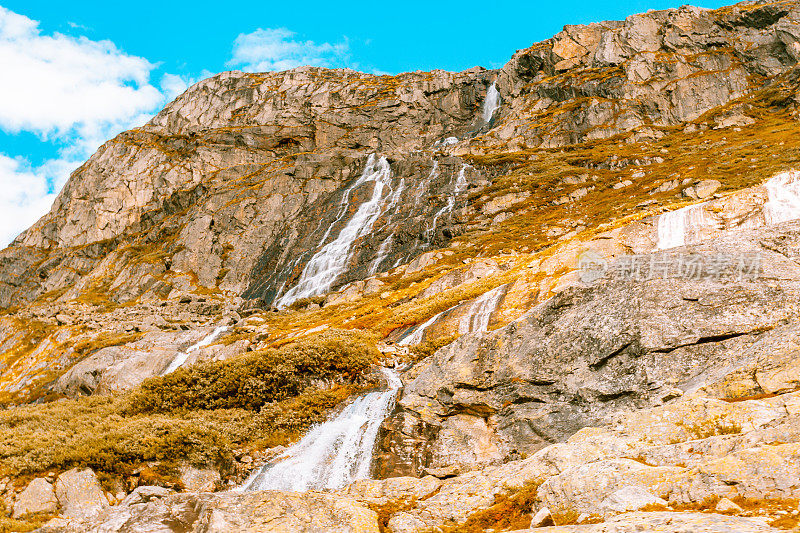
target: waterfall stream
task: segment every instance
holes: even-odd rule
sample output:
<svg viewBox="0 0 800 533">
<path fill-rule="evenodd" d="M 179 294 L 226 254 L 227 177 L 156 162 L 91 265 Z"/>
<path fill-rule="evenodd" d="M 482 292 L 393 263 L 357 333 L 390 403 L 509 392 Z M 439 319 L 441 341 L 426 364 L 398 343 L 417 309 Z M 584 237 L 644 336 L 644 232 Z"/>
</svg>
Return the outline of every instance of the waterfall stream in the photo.
<svg viewBox="0 0 800 533">
<path fill-rule="evenodd" d="M 458 321 L 458 333 L 462 335 L 467 333 L 487 331 L 492 314 L 496 311 L 501 300 L 506 293 L 507 283 L 487 292 L 470 302 L 468 308 Z M 398 345 L 407 346 L 418 344 L 423 341 L 426 330 L 441 317 L 462 304 L 458 304 L 433 316 L 397 342 Z"/>
<path fill-rule="evenodd" d="M 284 294 L 277 302 L 278 309 L 286 308 L 296 300 L 322 294 L 328 291 L 339 276 L 345 271 L 354 242 L 368 233 L 377 219 L 383 211 L 383 198 L 384 190 L 390 187 L 391 175 L 391 168 L 385 157 L 376 158 L 375 154 L 371 154 L 359 179 L 347 189 L 340 204 L 340 211 L 336 220 L 327 231 L 320 244 L 325 243 L 333 227 L 345 216 L 349 209 L 349 200 L 353 190 L 363 184 L 370 182 L 374 184 L 371 197 L 360 205 L 358 209 L 336 238 L 318 250 L 305 266 L 296 285 Z"/>
<path fill-rule="evenodd" d="M 184 364 L 190 354 L 194 351 L 209 345 L 217 339 L 223 332 L 227 331 L 227 326 L 219 326 L 211 333 L 183 352 L 179 352 L 162 374 L 165 375 L 171 373 Z"/>
<path fill-rule="evenodd" d="M 694 243 L 698 241 L 703 229 L 720 229 L 720 223 L 706 210 L 707 202 L 686 207 L 660 215 L 657 220 L 657 246 L 659 250 L 663 250 Z M 765 186 L 768 194 L 768 200 L 763 206 L 764 223 L 770 225 L 800 218 L 800 172 L 793 171 L 778 174 L 766 182 Z"/>
<path fill-rule="evenodd" d="M 454 187 L 453 192 L 447 199 L 447 204 L 435 213 L 431 225 L 431 227 L 426 229 L 426 235 L 429 240 L 435 232 L 439 218 L 446 213 L 451 213 L 456 204 L 456 198 L 468 188 L 468 183 L 466 179 L 465 172 L 469 165 L 463 164 L 458 174 Z"/>
<path fill-rule="evenodd" d="M 489 123 L 497 109 L 500 107 L 500 94 L 496 87 L 496 83 L 492 83 L 492 84 L 487 91 L 487 93 L 482 110 L 482 114 L 481 117 L 485 123 Z"/>
<path fill-rule="evenodd" d="M 774 224 L 800 218 L 800 172 L 794 171 L 788 171 L 777 175 L 770 179 L 765 185 L 768 191 L 769 199 L 764 208 L 765 218 L 766 224 Z"/>
<path fill-rule="evenodd" d="M 658 249 L 661 250 L 682 246 L 690 243 L 687 237 L 687 233 L 701 225 L 705 217 L 704 207 L 705 203 L 694 205 L 665 213 L 658 217 L 657 224 Z"/>
<path fill-rule="evenodd" d="M 391 233 L 381 244 L 371 265 L 369 271 L 370 275 L 374 275 L 378 272 L 381 265 L 388 255 L 394 240 L 394 233 Z M 388 199 L 388 203 L 387 207 L 381 210 L 388 213 L 396 207 L 406 188 L 405 179 L 402 178 L 396 189 L 390 192 Z M 387 219 L 386 226 L 390 225 L 397 213 L 397 210 Z"/>
<path fill-rule="evenodd" d="M 300 441 L 283 452 L 272 462 L 253 472 L 237 490 L 249 491 L 266 490 L 302 491 L 341 488 L 356 480 L 369 478 L 376 441 L 380 425 L 393 409 L 396 395 L 403 383 L 395 371 L 383 368 L 388 384 L 388 389 L 371 392 L 360 396 L 347 405 L 334 417 L 310 430 Z"/>
<path fill-rule="evenodd" d="M 459 334 L 464 334 L 472 332 L 487 331 L 491 316 L 497 308 L 502 298 L 505 294 L 506 285 L 502 285 L 483 294 L 472 303 L 466 315 L 460 319 L 458 328 Z"/>
</svg>

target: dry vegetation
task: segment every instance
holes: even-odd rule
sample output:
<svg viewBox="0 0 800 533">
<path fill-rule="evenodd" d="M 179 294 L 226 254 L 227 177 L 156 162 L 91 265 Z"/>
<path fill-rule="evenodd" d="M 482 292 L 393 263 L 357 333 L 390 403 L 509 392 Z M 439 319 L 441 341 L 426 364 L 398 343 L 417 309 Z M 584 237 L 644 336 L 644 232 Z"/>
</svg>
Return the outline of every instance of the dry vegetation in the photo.
<svg viewBox="0 0 800 533">
<path fill-rule="evenodd" d="M 351 332 L 331 331 L 282 348 L 217 363 L 196 366 L 189 371 L 178 371 L 165 377 L 151 379 L 142 387 L 119 397 L 90 397 L 73 400 L 65 399 L 41 405 L 31 405 L 0 412 L 0 475 L 26 476 L 49 471 L 60 471 L 76 466 L 89 466 L 99 472 L 119 476 L 127 476 L 144 463 L 161 464 L 160 474 L 168 477 L 174 466 L 184 461 L 197 466 L 215 466 L 225 474 L 231 471 L 234 449 L 260 449 L 292 441 L 309 425 L 323 420 L 330 410 L 347 397 L 369 384 L 361 378 L 377 355 L 373 339 Z"/>
</svg>

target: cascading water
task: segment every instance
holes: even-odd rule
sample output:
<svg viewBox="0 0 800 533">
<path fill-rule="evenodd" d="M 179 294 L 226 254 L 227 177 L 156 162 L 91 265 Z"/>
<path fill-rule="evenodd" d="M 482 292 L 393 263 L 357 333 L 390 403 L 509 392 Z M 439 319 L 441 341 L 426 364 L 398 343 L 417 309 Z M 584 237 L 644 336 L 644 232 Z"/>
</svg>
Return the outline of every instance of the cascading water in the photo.
<svg viewBox="0 0 800 533">
<path fill-rule="evenodd" d="M 452 309 L 452 307 L 435 315 L 419 326 L 408 335 L 399 340 L 396 344 L 403 346 L 409 346 L 419 344 L 423 339 L 425 331 L 443 315 Z"/>
<path fill-rule="evenodd" d="M 462 334 L 479 331 L 487 331 L 491 316 L 497 308 L 501 299 L 505 294 L 506 285 L 502 285 L 485 293 L 472 303 L 467 313 L 459 322 L 459 334 Z"/>
<path fill-rule="evenodd" d="M 377 435 L 380 425 L 394 407 L 394 401 L 402 383 L 396 372 L 389 369 L 381 369 L 387 379 L 389 389 L 367 393 L 357 398 L 349 404 L 336 416 L 311 430 L 297 443 L 278 456 L 274 461 L 254 472 L 238 489 L 244 491 L 267 490 L 299 491 L 342 488 L 356 480 L 369 478 Z"/>
<path fill-rule="evenodd" d="M 419 193 L 415 195 L 414 206 L 418 206 L 421 201 L 424 197 L 423 192 L 427 190 L 428 186 L 438 177 L 439 173 L 439 165 L 438 161 L 434 159 L 432 168 L 426 180 L 422 181 L 417 188 Z"/>
<path fill-rule="evenodd" d="M 377 273 L 381 265 L 388 255 L 394 239 L 394 234 L 392 233 L 382 242 L 374 259 L 369 270 L 370 276 Z M 398 203 L 406 187 L 404 177 L 398 185 L 396 190 L 392 191 L 388 197 L 387 203 L 387 207 L 383 208 L 381 212 L 390 212 Z M 395 211 L 385 225 L 389 226 L 396 213 Z"/>
<path fill-rule="evenodd" d="M 366 183 L 374 183 L 371 198 L 361 204 L 356 212 L 336 238 L 319 249 L 305 266 L 296 285 L 282 296 L 277 302 L 277 307 L 282 309 L 292 304 L 296 300 L 322 294 L 328 291 L 339 276 L 346 271 L 346 266 L 350 257 L 353 243 L 368 233 L 382 212 L 384 190 L 390 186 L 391 168 L 385 157 L 377 158 L 372 153 L 369 157 L 363 172 L 359 179 L 346 190 L 340 205 L 340 213 L 322 239 L 321 244 L 326 241 L 332 229 L 345 215 L 348 211 L 350 195 L 355 188 Z"/>
<path fill-rule="evenodd" d="M 500 107 L 500 94 L 496 87 L 496 83 L 492 83 L 492 84 L 487 91 L 487 93 L 482 110 L 482 114 L 481 117 L 485 123 L 489 123 L 497 109 Z"/>
<path fill-rule="evenodd" d="M 439 218 L 446 213 L 451 213 L 455 205 L 457 196 L 458 196 L 467 189 L 468 183 L 466 179 L 465 172 L 469 165 L 463 164 L 457 177 L 453 192 L 447 199 L 447 204 L 440 209 L 434 216 L 432 222 L 431 227 L 426 230 L 426 235 L 428 239 L 432 236 L 436 229 Z"/>
<path fill-rule="evenodd" d="M 777 175 L 770 179 L 765 185 L 767 189 L 769 198 L 764 207 L 765 220 L 767 224 L 775 224 L 800 218 L 800 172 L 794 171 L 788 171 Z"/>
<path fill-rule="evenodd" d="M 665 213 L 659 216 L 657 221 L 658 249 L 663 250 L 697 242 L 704 230 L 721 230 L 720 223 L 706 210 L 707 202 Z M 768 194 L 768 200 L 763 207 L 764 221 L 767 225 L 775 224 L 800 218 L 800 172 L 794 171 L 789 171 L 776 175 L 765 184 Z"/>
<path fill-rule="evenodd" d="M 473 301 L 458 322 L 458 333 L 462 335 L 467 333 L 487 331 L 491 316 L 496 310 L 506 291 L 507 285 L 502 285 L 485 293 Z M 419 326 L 406 336 L 397 342 L 398 345 L 407 346 L 418 344 L 424 339 L 425 331 L 441 317 L 457 307 L 457 305 L 435 315 Z"/>
<path fill-rule="evenodd" d="M 167 368 L 162 375 L 165 375 L 171 373 L 184 364 L 188 357 L 192 352 L 209 345 L 219 337 L 224 332 L 228 329 L 226 326 L 219 326 L 211 333 L 183 352 L 178 353 Z"/>
<path fill-rule="evenodd" d="M 664 213 L 658 217 L 657 225 L 658 239 L 658 249 L 661 250 L 682 246 L 687 243 L 687 229 L 692 227 L 693 223 L 697 222 L 701 216 L 699 211 L 703 208 L 704 204 L 699 204 Z"/>
</svg>

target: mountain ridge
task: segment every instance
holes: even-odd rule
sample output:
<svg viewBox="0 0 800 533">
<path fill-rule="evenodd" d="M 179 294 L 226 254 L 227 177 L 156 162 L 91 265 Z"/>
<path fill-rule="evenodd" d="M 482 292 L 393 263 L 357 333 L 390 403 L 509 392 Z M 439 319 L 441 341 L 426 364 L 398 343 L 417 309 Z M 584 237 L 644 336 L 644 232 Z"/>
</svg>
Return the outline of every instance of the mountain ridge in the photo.
<svg viewBox="0 0 800 533">
<path fill-rule="evenodd" d="M 0 253 L 0 434 L 9 444 L 1 449 L 0 494 L 9 514 L 21 519 L 28 509 L 62 513 L 44 531 L 167 531 L 175 516 L 186 531 L 246 531 L 250 522 L 267 531 L 476 531 L 570 524 L 557 531 L 595 531 L 587 523 L 603 521 L 608 531 L 659 527 L 671 519 L 690 531 L 772 531 L 797 527 L 797 399 L 800 376 L 796 362 L 800 196 L 800 2 L 748 1 L 714 11 L 685 6 L 576 27 L 515 53 L 503 68 L 403 73 L 393 77 L 308 67 L 275 73 L 225 72 L 195 84 L 146 124 L 109 140 L 72 176 L 49 213 Z M 203 493 L 236 485 L 257 467 L 279 459 L 310 425 L 320 423 L 348 397 L 372 390 L 383 378 L 368 369 L 380 364 L 400 368 L 404 389 L 376 437 L 373 477 L 324 493 Z M 703 262 L 697 278 L 676 275 L 618 279 L 610 275 L 641 264 Z M 762 260 L 755 277 L 720 276 L 714 269 L 753 257 Z M 98 490 L 67 496 L 72 479 L 81 479 Z M 97 496 L 91 510 L 77 512 L 72 500 Z M 282 521 L 267 524 L 270 508 L 281 509 Z M 600 265 L 605 275 L 587 278 L 586 267 Z"/>
</svg>

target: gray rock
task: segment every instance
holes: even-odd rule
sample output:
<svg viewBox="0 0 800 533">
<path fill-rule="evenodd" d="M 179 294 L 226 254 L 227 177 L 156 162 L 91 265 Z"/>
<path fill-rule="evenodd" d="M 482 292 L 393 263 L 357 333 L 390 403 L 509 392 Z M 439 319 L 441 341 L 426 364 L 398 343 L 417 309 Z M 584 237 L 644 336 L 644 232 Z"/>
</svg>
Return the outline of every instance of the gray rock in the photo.
<svg viewBox="0 0 800 533">
<path fill-rule="evenodd" d="M 777 533 L 781 530 L 766 525 L 763 521 L 756 518 L 744 518 L 702 513 L 684 512 L 680 513 L 660 512 L 649 512 L 647 513 L 631 513 L 618 516 L 600 524 L 586 525 L 573 525 L 539 528 L 530 531 L 534 533 L 624 533 L 644 531 L 663 531 L 671 533 Z"/>
<path fill-rule="evenodd" d="M 188 493 L 153 499 L 146 503 L 135 505 L 121 505 L 107 509 L 94 518 L 70 523 L 48 530 L 69 533 L 84 533 L 88 531 L 130 533 L 186 531 L 201 531 L 209 533 L 247 532 L 278 533 L 290 532 L 303 533 L 379 533 L 377 515 L 365 506 L 347 497 L 316 493 L 285 493 L 274 491 L 247 493 L 194 494 Z"/>
<path fill-rule="evenodd" d="M 601 513 L 608 513 L 617 514 L 630 511 L 636 511 L 648 506 L 658 506 L 667 507 L 668 502 L 654 495 L 642 487 L 628 485 L 616 490 L 600 502 L 598 507 Z"/>
<path fill-rule="evenodd" d="M 710 197 L 720 188 L 721 184 L 718 180 L 703 180 L 693 186 L 694 196 L 695 197 L 700 199 L 704 199 Z"/>
<path fill-rule="evenodd" d="M 18 496 L 13 508 L 13 518 L 19 518 L 26 515 L 33 514 L 55 514 L 58 510 L 58 502 L 52 484 L 43 478 L 34 478 L 28 485 Z"/>
<path fill-rule="evenodd" d="M 720 513 L 737 513 L 742 512 L 742 508 L 731 500 L 727 498 L 722 498 L 715 507 L 715 510 Z"/>
<path fill-rule="evenodd" d="M 121 506 L 129 506 L 147 503 L 155 499 L 164 498 L 174 493 L 174 491 L 167 488 L 155 486 L 139 486 L 124 498 L 120 503 Z"/>
<path fill-rule="evenodd" d="M 547 507 L 543 507 L 536 512 L 532 517 L 530 528 L 537 528 L 549 525 L 552 525 L 552 516 L 550 511 Z"/>
<path fill-rule="evenodd" d="M 781 350 L 765 346 L 786 344 L 797 332 L 796 325 L 784 325 L 786 319 L 800 315 L 800 270 L 792 251 L 800 248 L 800 223 L 795 222 L 773 227 L 736 232 L 701 245 L 685 247 L 673 253 L 708 258 L 726 253 L 733 257 L 747 253 L 760 254 L 763 270 L 759 279 L 693 279 L 687 278 L 605 281 L 589 287 L 571 287 L 530 311 L 522 319 L 494 332 L 465 335 L 418 365 L 400 400 L 401 411 L 385 423 L 385 443 L 394 442 L 390 456 L 379 456 L 379 471 L 393 472 L 392 461 L 397 461 L 399 474 L 440 466 L 434 463 L 437 449 L 445 449 L 446 427 L 452 417 L 475 417 L 475 427 L 491 428 L 492 436 L 482 430 L 463 437 L 464 442 L 494 442 L 501 455 L 510 456 L 516 451 L 529 454 L 548 444 L 563 441 L 584 426 L 597 424 L 614 412 L 658 404 L 710 384 L 740 365 L 745 366 L 767 353 L 777 357 Z M 480 459 L 454 454 L 450 460 L 469 469 L 498 460 L 495 455 Z M 416 466 L 402 466 L 410 459 L 423 462 Z M 402 446 L 412 446 L 416 453 L 404 452 Z"/>
<path fill-rule="evenodd" d="M 212 469 L 200 469 L 189 466 L 181 468 L 179 479 L 187 491 L 198 492 L 212 492 L 218 488 L 221 482 L 221 477 L 219 471 Z"/>
<path fill-rule="evenodd" d="M 94 472 L 90 469 L 82 469 L 74 468 L 59 475 L 55 483 L 55 494 L 62 509 L 62 513 L 65 517 L 73 519 L 81 519 L 95 515 L 109 506 L 108 502 Z"/>
</svg>

